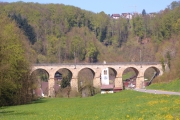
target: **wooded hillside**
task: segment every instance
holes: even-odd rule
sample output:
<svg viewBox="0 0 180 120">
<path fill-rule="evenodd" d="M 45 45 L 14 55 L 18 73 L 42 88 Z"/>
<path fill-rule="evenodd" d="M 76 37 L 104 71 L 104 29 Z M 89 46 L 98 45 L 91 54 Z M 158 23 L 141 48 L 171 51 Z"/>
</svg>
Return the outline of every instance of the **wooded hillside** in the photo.
<svg viewBox="0 0 180 120">
<path fill-rule="evenodd" d="M 164 60 L 168 51 L 173 57 L 176 50 L 176 44 L 172 43 L 172 46 L 169 42 L 168 48 L 163 48 L 162 46 L 166 41 L 170 41 L 171 38 L 179 34 L 179 21 L 180 17 L 179 12 L 178 2 L 173 2 L 169 7 L 162 11 L 151 16 L 148 14 L 141 14 L 133 16 L 134 19 L 128 20 L 122 17 L 116 20 L 102 12 L 96 14 L 92 12 L 83 10 L 79 8 L 71 6 L 66 6 L 62 4 L 47 4 L 29 3 L 17 2 L 15 3 L 1 3 L 0 6 L 1 11 L 6 14 L 19 25 L 19 28 L 23 30 L 25 35 L 29 38 L 30 43 L 32 43 L 32 47 L 35 51 L 37 55 L 36 60 L 37 63 L 56 63 L 73 62 L 76 56 L 78 62 L 102 62 L 104 59 L 108 62 L 135 61 L 139 61 L 139 51 L 142 50 L 142 61 L 159 61 L 163 58 Z"/>
</svg>

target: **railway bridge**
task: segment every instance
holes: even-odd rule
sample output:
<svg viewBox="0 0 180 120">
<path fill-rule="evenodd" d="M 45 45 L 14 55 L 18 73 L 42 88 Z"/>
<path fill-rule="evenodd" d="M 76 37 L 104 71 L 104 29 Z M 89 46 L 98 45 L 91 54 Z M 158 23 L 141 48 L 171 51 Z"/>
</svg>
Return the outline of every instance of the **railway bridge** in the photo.
<svg viewBox="0 0 180 120">
<path fill-rule="evenodd" d="M 136 79 L 136 88 L 141 88 L 143 87 L 142 83 L 144 82 L 144 75 L 145 71 L 149 68 L 153 68 L 159 76 L 163 74 L 162 64 L 158 62 L 122 62 L 120 63 L 103 63 L 85 64 L 74 64 L 76 63 L 70 64 L 35 64 L 32 68 L 32 72 L 36 70 L 41 69 L 45 70 L 48 74 L 49 75 L 48 86 L 48 96 L 54 96 L 55 94 L 54 86 L 55 82 L 54 80 L 55 74 L 58 70 L 62 69 L 66 69 L 71 72 L 72 76 L 70 84 L 71 84 L 71 89 L 73 90 L 77 90 L 78 92 L 78 74 L 81 70 L 86 69 L 90 69 L 92 72 L 94 76 L 93 81 L 93 86 L 97 88 L 101 86 L 101 71 L 106 68 L 108 68 L 112 69 L 115 73 L 115 79 L 114 84 L 115 88 L 123 88 L 123 84 L 122 77 L 124 71 L 128 68 L 130 68 L 134 70 L 136 74 L 137 78 Z M 167 64 L 165 64 L 166 67 L 164 68 L 167 68 Z"/>
</svg>

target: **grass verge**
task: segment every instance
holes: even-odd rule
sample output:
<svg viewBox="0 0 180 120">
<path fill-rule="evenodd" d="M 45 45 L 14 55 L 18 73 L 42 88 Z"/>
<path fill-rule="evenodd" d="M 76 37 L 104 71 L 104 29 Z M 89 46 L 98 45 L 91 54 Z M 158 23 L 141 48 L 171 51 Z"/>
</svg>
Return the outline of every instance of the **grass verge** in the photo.
<svg viewBox="0 0 180 120">
<path fill-rule="evenodd" d="M 180 92 L 180 79 L 179 79 L 172 81 L 168 83 L 159 83 L 153 84 L 147 87 L 147 89 L 153 89 L 162 90 L 171 91 Z"/>
</svg>

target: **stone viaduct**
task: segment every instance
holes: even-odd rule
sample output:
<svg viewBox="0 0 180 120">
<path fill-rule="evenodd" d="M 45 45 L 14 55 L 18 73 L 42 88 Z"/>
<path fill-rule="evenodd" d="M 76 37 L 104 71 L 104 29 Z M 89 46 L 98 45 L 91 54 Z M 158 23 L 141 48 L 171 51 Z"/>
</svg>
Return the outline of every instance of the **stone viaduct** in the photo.
<svg viewBox="0 0 180 120">
<path fill-rule="evenodd" d="M 115 79 L 114 84 L 115 82 L 115 88 L 123 88 L 123 84 L 122 77 L 123 72 L 128 68 L 132 68 L 135 72 L 137 76 L 136 81 L 136 88 L 141 88 L 143 87 L 144 75 L 145 71 L 149 68 L 153 68 L 158 74 L 159 75 L 163 75 L 162 64 L 158 62 L 127 62 L 121 63 L 110 63 L 84 64 L 35 64 L 32 68 L 32 72 L 38 69 L 42 69 L 46 71 L 49 75 L 48 88 L 48 96 L 54 96 L 54 77 L 56 72 L 61 69 L 65 69 L 69 70 L 72 74 L 71 85 L 72 90 L 78 90 L 78 74 L 81 70 L 86 69 L 90 69 L 94 75 L 93 82 L 93 86 L 96 87 L 96 88 L 101 86 L 101 71 L 106 68 L 108 68 L 112 69 L 115 73 Z M 166 64 L 165 66 L 167 66 Z"/>
</svg>

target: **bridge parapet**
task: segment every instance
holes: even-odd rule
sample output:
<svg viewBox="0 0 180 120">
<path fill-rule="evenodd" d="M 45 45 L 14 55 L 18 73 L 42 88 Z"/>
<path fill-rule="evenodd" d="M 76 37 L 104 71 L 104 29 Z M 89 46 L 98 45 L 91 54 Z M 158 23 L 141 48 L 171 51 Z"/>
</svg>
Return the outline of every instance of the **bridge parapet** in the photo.
<svg viewBox="0 0 180 120">
<path fill-rule="evenodd" d="M 79 66 L 84 65 L 82 66 L 86 65 L 90 65 L 88 66 L 93 65 L 93 66 L 96 65 L 157 65 L 162 63 L 158 62 L 119 62 L 107 63 L 103 64 L 105 63 L 99 63 L 101 62 L 97 63 L 75 63 L 77 64 L 73 63 L 45 63 L 35 64 L 32 66 L 61 66 L 59 65 L 66 66 L 73 66 L 71 65 L 77 66 L 75 65 Z M 165 64 L 167 64 L 166 62 Z"/>
</svg>

